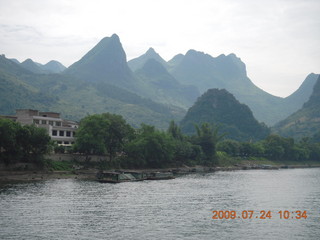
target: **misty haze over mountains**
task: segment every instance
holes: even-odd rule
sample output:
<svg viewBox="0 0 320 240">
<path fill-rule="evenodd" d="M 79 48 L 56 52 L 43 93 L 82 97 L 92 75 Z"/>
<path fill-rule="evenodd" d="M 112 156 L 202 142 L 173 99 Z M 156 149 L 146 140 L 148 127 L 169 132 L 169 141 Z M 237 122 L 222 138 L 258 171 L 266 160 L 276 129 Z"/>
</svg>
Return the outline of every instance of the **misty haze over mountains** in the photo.
<svg viewBox="0 0 320 240">
<path fill-rule="evenodd" d="M 0 114 L 12 114 L 16 108 L 37 108 L 41 110 L 57 111 L 69 118 L 78 120 L 88 114 L 110 112 L 123 115 L 131 125 L 138 126 L 142 122 L 162 128 L 166 128 L 171 118 L 179 122 L 188 110 L 203 93 L 212 88 L 225 89 L 233 95 L 239 102 L 248 106 L 257 120 L 271 126 L 284 119 L 298 110 L 308 101 L 319 75 L 311 73 L 294 93 L 285 98 L 276 97 L 259 88 L 248 78 L 245 64 L 235 54 L 223 55 L 216 57 L 194 50 L 190 50 L 185 54 L 178 54 L 169 61 L 165 61 L 153 48 L 148 49 L 146 53 L 137 58 L 127 61 L 125 52 L 118 36 L 115 34 L 110 37 L 104 38 L 78 61 L 67 68 L 57 61 L 51 61 L 44 65 L 38 64 L 29 59 L 21 63 L 14 59 L 10 60 L 1 55 L 0 62 L 1 97 Z"/>
</svg>

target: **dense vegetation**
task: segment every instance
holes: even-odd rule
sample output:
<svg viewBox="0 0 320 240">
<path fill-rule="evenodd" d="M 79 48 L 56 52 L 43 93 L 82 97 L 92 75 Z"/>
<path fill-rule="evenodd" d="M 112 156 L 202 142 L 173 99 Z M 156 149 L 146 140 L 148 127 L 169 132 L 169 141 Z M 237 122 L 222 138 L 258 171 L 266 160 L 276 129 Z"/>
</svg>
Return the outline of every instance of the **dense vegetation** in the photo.
<svg viewBox="0 0 320 240">
<path fill-rule="evenodd" d="M 295 161 L 299 163 L 309 160 L 320 161 L 320 143 L 314 138 L 305 138 L 297 143 L 291 138 L 286 138 L 275 135 L 269 135 L 265 139 L 254 142 L 241 142 L 228 139 L 222 140 L 228 135 L 220 131 L 219 127 L 204 123 L 200 125 L 195 125 L 196 134 L 190 136 L 184 135 L 178 125 L 173 120 L 166 131 L 158 130 L 153 126 L 142 124 L 140 128 L 134 129 L 129 126 L 121 116 L 112 114 L 99 114 L 88 116 L 81 121 L 76 143 L 75 150 L 86 155 L 93 154 L 105 154 L 109 156 L 109 162 L 112 162 L 114 166 L 125 168 L 150 168 L 173 167 L 187 165 L 198 165 L 214 166 L 223 165 L 224 159 L 262 158 L 280 162 L 285 161 Z"/>
<path fill-rule="evenodd" d="M 186 111 L 178 107 L 172 106 L 167 106 L 142 97 L 134 93 L 110 84 L 106 81 L 96 82 L 88 82 L 69 75 L 57 74 L 35 74 L 23 68 L 17 64 L 1 55 L 0 57 L 0 113 L 5 115 L 14 114 L 16 109 L 22 108 L 35 109 L 43 111 L 51 111 L 60 112 L 64 118 L 72 120 L 79 120 L 89 114 L 108 112 L 120 114 L 133 126 L 138 127 L 143 122 L 154 125 L 163 129 L 167 128 L 171 119 L 180 120 Z"/>
<path fill-rule="evenodd" d="M 258 122 L 254 117 L 249 107 L 237 101 L 233 95 L 224 89 L 221 90 L 217 89 L 210 89 L 202 95 L 188 111 L 186 115 L 181 122 L 181 128 L 184 133 L 189 134 L 194 134 L 195 132 L 194 124 L 200 124 L 207 122 L 211 124 L 220 125 L 221 131 L 228 133 L 228 138 L 242 141 L 255 140 L 259 140 L 267 136 L 271 132 L 266 125 Z"/>
<path fill-rule="evenodd" d="M 297 109 L 310 97 L 311 90 L 319 75 L 311 74 L 294 94 L 284 99 L 270 95 L 254 85 L 247 76 L 245 64 L 233 54 L 227 56 L 223 55 L 214 58 L 207 54 L 191 50 L 185 55 L 178 55 L 167 63 L 151 49 L 145 55 L 130 62 L 135 71 L 130 70 L 119 37 L 114 35 L 110 38 L 105 38 L 76 63 L 60 74 L 42 74 L 33 68 L 36 64 L 30 60 L 21 65 L 0 55 L 0 114 L 13 114 L 16 108 L 32 108 L 44 111 L 61 112 L 64 118 L 78 120 L 86 116 L 81 122 L 76 145 L 74 150 L 86 154 L 107 154 L 110 159 L 123 166 L 138 167 L 154 167 L 189 164 L 201 164 L 214 165 L 219 164 L 219 151 L 234 156 L 266 157 L 275 160 L 291 159 L 298 161 L 305 159 L 318 159 L 319 125 L 320 79 L 310 99 L 303 108 L 278 125 L 278 133 L 285 138 L 270 134 L 269 129 L 254 118 L 271 123 Z M 33 136 L 38 134 L 33 126 L 21 126 L 2 122 L 1 143 L 1 161 L 8 163 L 12 161 L 30 161 L 40 158 L 45 151 L 38 151 L 35 146 L 31 146 Z M 181 123 L 181 130 L 173 120 L 180 121 L 185 113 L 185 109 L 198 94 L 197 88 L 202 92 L 208 90 L 190 109 Z M 233 93 L 240 101 L 249 105 L 253 112 L 245 105 L 236 100 L 229 92 Z M 222 136 L 232 140 L 222 142 Z M 294 141 L 291 137 L 299 136 L 299 141 Z M 63 70 L 55 63 L 58 72 Z M 25 138 L 21 137 L 22 132 L 27 132 Z M 30 139 L 27 144 L 20 139 Z M 315 134 L 311 139 L 303 138 Z M 111 112 L 105 115 L 95 113 Z M 227 90 L 211 89 L 214 87 Z"/>
<path fill-rule="evenodd" d="M 99 114 L 88 116 L 81 120 L 79 128 L 77 132 L 77 138 L 75 146 L 74 145 L 75 150 L 88 155 L 91 154 L 108 154 L 111 161 L 115 157 L 116 153 L 121 152 L 125 143 L 130 139 L 133 134 L 133 129 L 130 125 L 126 123 L 122 116 L 108 113 L 102 113 L 104 114 Z"/>
<path fill-rule="evenodd" d="M 97 115 L 87 116 L 81 121 L 75 146 L 75 150 L 86 155 L 93 154 L 108 154 L 110 161 L 119 161 L 120 166 L 134 168 L 149 167 L 154 168 L 159 167 L 180 166 L 184 164 L 197 164 L 216 165 L 216 145 L 221 138 L 217 128 L 213 128 L 208 123 L 197 127 L 197 135 L 190 137 L 183 135 L 180 129 L 176 123 L 172 121 L 167 131 L 161 131 L 150 125 L 142 124 L 140 128 L 134 129 L 129 125 L 125 121 L 121 116 L 112 114 L 95 114 Z"/>
<path fill-rule="evenodd" d="M 18 162 L 31 162 L 39 165 L 43 164 L 43 156 L 50 151 L 51 147 L 51 142 L 50 137 L 47 133 L 45 129 L 37 127 L 33 125 L 29 125 L 21 126 L 20 124 L 8 119 L 0 119 L 0 163 L 3 163 L 7 165 Z"/>
<path fill-rule="evenodd" d="M 208 166 L 224 166 L 226 161 L 236 164 L 243 159 L 268 159 L 276 162 L 291 161 L 302 163 L 306 161 L 320 161 L 320 131 L 311 138 L 304 138 L 296 143 L 293 138 L 286 138 L 272 134 L 259 141 L 239 141 L 227 139 L 227 133 L 222 133 L 219 127 L 206 123 L 195 125 L 195 135 L 184 135 L 178 125 L 173 120 L 166 131 L 160 130 L 151 125 L 141 124 L 140 128 L 133 128 L 119 115 L 108 113 L 90 115 L 82 119 L 77 134 L 77 139 L 72 151 L 83 154 L 89 162 L 91 154 L 106 156 L 103 166 L 125 168 L 157 168 L 201 165 Z M 44 165 L 43 156 L 52 150 L 53 145 L 45 129 L 30 125 L 23 126 L 8 119 L 0 119 L 0 157 L 1 163 L 8 164 L 19 162 L 30 162 L 40 166 Z M 63 150 L 56 146 L 55 150 Z"/>
<path fill-rule="evenodd" d="M 222 151 L 234 157 L 246 157 L 244 158 L 253 157 L 262 157 L 266 158 L 270 160 L 281 162 L 286 161 L 294 161 L 302 163 L 305 161 L 320 161 L 320 142 L 315 140 L 314 138 L 304 138 L 298 142 L 295 142 L 293 138 L 286 138 L 278 135 L 272 134 L 262 140 L 257 142 L 240 142 L 232 140 L 227 140 L 223 141 L 218 144 L 218 151 Z"/>
</svg>

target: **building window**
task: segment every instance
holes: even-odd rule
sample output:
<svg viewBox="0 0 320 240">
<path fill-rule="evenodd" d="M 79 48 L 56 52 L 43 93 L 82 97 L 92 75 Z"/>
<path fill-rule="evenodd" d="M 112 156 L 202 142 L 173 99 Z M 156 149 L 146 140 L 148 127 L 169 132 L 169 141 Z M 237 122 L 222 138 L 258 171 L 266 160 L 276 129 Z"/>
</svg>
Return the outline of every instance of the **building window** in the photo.
<svg viewBox="0 0 320 240">
<path fill-rule="evenodd" d="M 62 141 L 57 141 L 58 144 L 62 144 Z"/>
<path fill-rule="evenodd" d="M 77 132 L 73 132 L 73 137 L 75 137 L 76 133 Z"/>
<path fill-rule="evenodd" d="M 56 122 L 56 126 L 61 126 L 61 122 Z"/>
<path fill-rule="evenodd" d="M 67 137 L 71 137 L 71 132 L 70 131 L 66 131 L 66 135 Z"/>
<path fill-rule="evenodd" d="M 53 126 L 53 121 L 49 121 L 49 125 Z"/>
<path fill-rule="evenodd" d="M 69 143 L 70 142 L 66 141 L 63 143 L 68 145 Z"/>
<path fill-rule="evenodd" d="M 47 121 L 45 120 L 41 120 L 41 124 L 47 124 Z"/>
<path fill-rule="evenodd" d="M 52 136 L 57 136 L 57 130 L 52 130 Z"/>
<path fill-rule="evenodd" d="M 39 124 L 39 120 L 38 119 L 34 119 L 33 122 L 35 124 Z"/>
<path fill-rule="evenodd" d="M 59 131 L 59 136 L 64 136 L 64 131 L 59 130 L 61 131 Z"/>
</svg>

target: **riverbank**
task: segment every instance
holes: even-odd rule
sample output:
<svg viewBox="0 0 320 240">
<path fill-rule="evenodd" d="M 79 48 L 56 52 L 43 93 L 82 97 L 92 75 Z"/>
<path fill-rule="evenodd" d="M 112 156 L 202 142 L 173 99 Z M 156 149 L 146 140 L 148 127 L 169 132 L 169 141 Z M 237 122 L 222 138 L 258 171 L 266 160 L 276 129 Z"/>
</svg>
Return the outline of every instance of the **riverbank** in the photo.
<svg viewBox="0 0 320 240">
<path fill-rule="evenodd" d="M 114 169 L 109 171 L 127 172 L 134 171 L 149 173 L 154 172 L 171 172 L 176 176 L 195 173 L 207 173 L 219 171 L 226 171 L 249 170 L 255 170 L 262 169 L 266 170 L 277 169 L 300 168 L 320 168 L 320 164 L 287 164 L 283 163 L 279 164 L 269 164 L 271 165 L 252 163 L 247 164 L 239 164 L 235 166 L 224 166 L 212 167 L 198 166 L 190 167 L 186 166 L 177 168 L 147 169 Z M 96 174 L 100 171 L 97 169 L 91 168 L 93 169 L 84 169 L 65 171 L 26 171 L 22 170 L 18 171 L 0 171 L 0 183 L 15 182 L 21 182 L 36 181 L 56 179 L 71 179 L 92 180 L 96 180 Z"/>
</svg>

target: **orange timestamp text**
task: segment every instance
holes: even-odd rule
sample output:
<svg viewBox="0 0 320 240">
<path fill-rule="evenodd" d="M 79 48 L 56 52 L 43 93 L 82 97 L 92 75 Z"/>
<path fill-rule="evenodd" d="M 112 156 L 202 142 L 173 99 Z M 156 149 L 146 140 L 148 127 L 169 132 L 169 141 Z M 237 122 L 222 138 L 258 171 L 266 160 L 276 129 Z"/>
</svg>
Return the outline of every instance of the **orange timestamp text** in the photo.
<svg viewBox="0 0 320 240">
<path fill-rule="evenodd" d="M 305 209 L 304 211 L 298 210 L 293 211 L 285 210 L 276 211 L 266 210 L 257 211 L 251 210 L 236 211 L 234 210 L 216 210 L 212 211 L 213 214 L 212 219 L 270 219 L 274 218 L 283 219 L 307 219 L 307 212 Z"/>
</svg>

